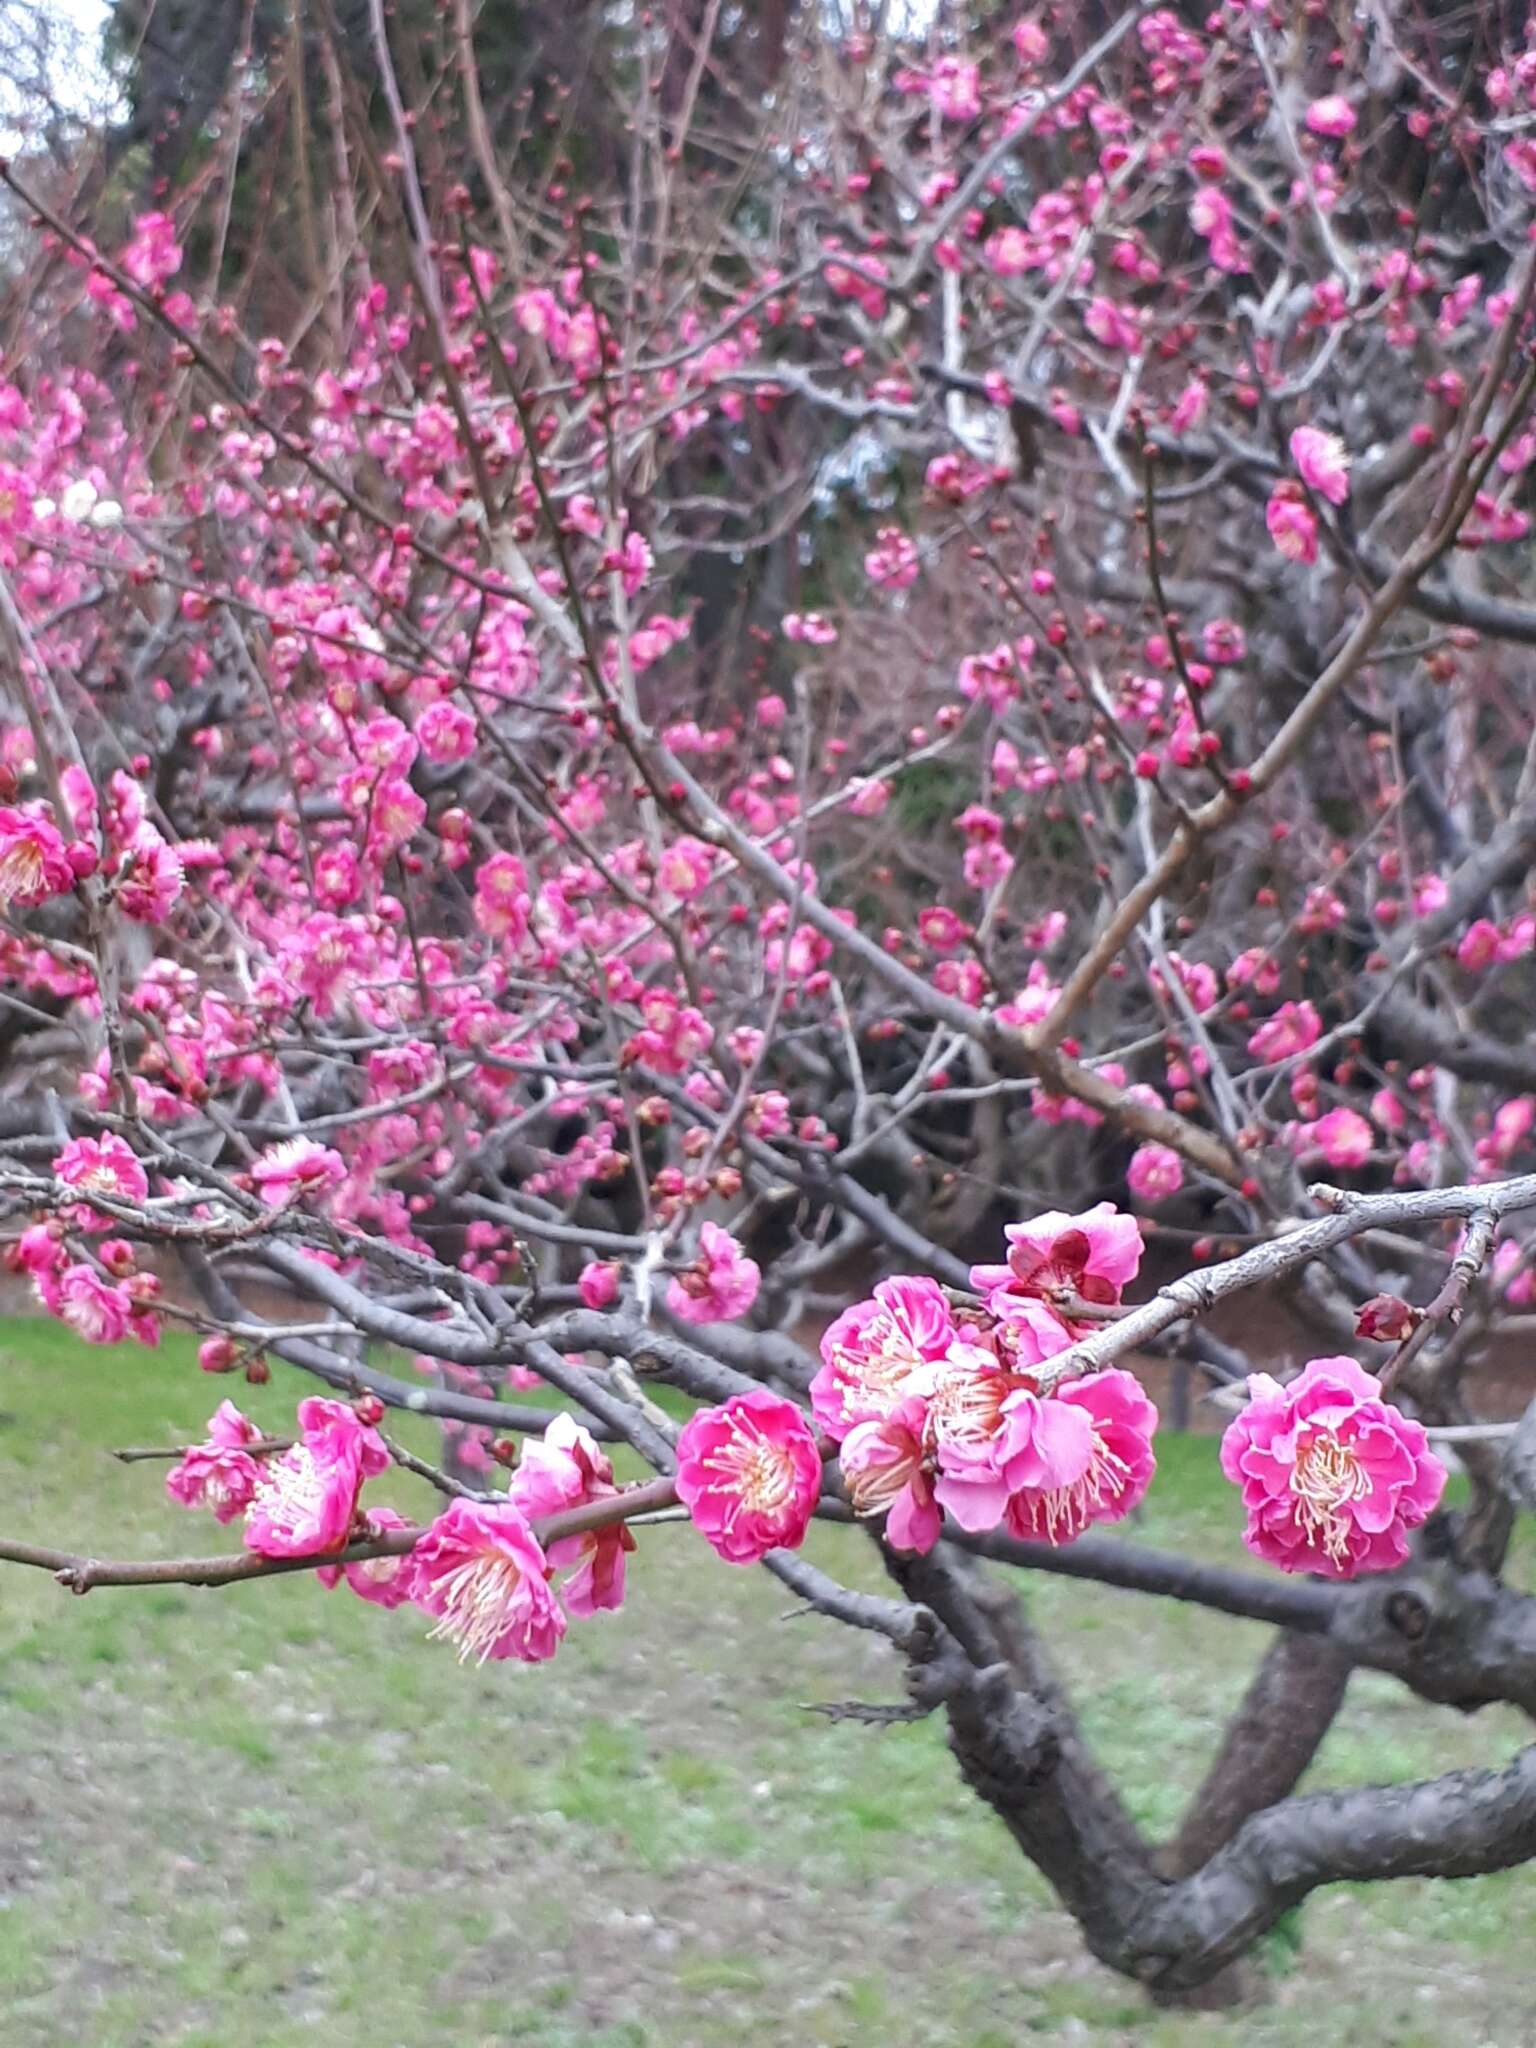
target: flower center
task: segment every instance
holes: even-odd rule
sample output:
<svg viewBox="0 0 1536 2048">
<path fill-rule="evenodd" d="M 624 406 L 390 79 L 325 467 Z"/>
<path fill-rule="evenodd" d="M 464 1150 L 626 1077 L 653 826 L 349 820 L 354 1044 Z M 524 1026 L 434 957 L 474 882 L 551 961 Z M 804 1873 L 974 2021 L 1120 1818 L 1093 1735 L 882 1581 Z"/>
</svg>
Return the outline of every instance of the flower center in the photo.
<svg viewBox="0 0 1536 2048">
<path fill-rule="evenodd" d="M 1099 1433 L 1095 1430 L 1089 1461 L 1083 1473 L 1069 1484 L 1031 1495 L 1046 1529 L 1048 1541 L 1056 1542 L 1059 1529 L 1075 1534 L 1086 1519 L 1086 1511 L 1096 1508 L 1129 1477 L 1129 1468 L 1122 1459 L 1108 1449 Z"/>
<path fill-rule="evenodd" d="M 888 1318 L 882 1317 L 871 1321 L 862 1336 L 867 1350 L 855 1357 L 844 1356 L 839 1362 L 840 1373 L 881 1415 L 890 1413 L 911 1389 L 913 1377 L 924 1372 L 926 1365 Z"/>
<path fill-rule="evenodd" d="M 261 1494 L 261 1505 L 268 1518 L 290 1535 L 295 1535 L 317 1517 L 325 1496 L 325 1484 L 315 1460 L 307 1446 L 301 1444 L 265 1466 Z"/>
<path fill-rule="evenodd" d="M 43 862 L 39 848 L 31 839 L 15 841 L 0 858 L 0 905 L 8 904 L 14 899 L 35 893 L 43 882 Z"/>
<path fill-rule="evenodd" d="M 786 1453 L 733 1418 L 731 1439 L 705 1460 L 706 1468 L 719 1473 L 736 1494 L 738 1505 L 732 1512 L 772 1515 L 783 1510 L 793 1498 L 794 1478 L 792 1463 Z"/>
<path fill-rule="evenodd" d="M 935 1441 L 974 1444 L 990 1441 L 1001 1428 L 1003 1403 L 1009 1395 L 1033 1384 L 1023 1376 L 1006 1370 L 984 1370 L 950 1367 L 931 1396 L 929 1411 L 930 1425 Z"/>
<path fill-rule="evenodd" d="M 1319 1432 L 1311 1435 L 1298 1449 L 1290 1481 L 1298 1521 L 1311 1537 L 1320 1537 L 1327 1555 L 1336 1562 L 1344 1557 L 1352 1524 L 1344 1510 L 1346 1505 L 1365 1496 L 1371 1483 L 1353 1448 L 1331 1433 Z"/>
<path fill-rule="evenodd" d="M 511 1621 L 522 1573 L 516 1562 L 500 1550 L 487 1550 L 446 1575 L 437 1585 L 444 1603 L 441 1616 L 429 1634 L 429 1639 L 450 1639 L 457 1643 L 459 1661 L 485 1663 Z"/>
</svg>

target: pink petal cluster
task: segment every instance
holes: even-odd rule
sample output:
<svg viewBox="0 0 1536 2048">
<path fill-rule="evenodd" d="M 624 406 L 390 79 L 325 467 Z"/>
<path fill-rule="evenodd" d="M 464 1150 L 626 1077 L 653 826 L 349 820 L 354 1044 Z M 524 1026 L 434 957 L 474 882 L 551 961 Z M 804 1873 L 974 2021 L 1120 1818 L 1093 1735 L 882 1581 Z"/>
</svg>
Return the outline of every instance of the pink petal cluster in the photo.
<svg viewBox="0 0 1536 2048">
<path fill-rule="evenodd" d="M 0 911 L 36 906 L 51 897 L 65 893 L 73 888 L 77 879 L 62 836 L 50 820 L 34 812 L 0 804 Z"/>
<path fill-rule="evenodd" d="M 1308 565 L 1316 562 L 1318 554 L 1318 524 L 1315 516 L 1300 495 L 1300 488 L 1292 479 L 1283 479 L 1275 487 L 1266 506 L 1266 525 L 1275 547 L 1286 559 Z"/>
<path fill-rule="evenodd" d="M 318 1567 L 314 1575 L 327 1589 L 333 1589 L 344 1579 L 350 1589 L 362 1599 L 387 1609 L 394 1609 L 414 1597 L 416 1570 L 414 1550 L 397 1554 L 353 1560 L 345 1564 Z M 412 1526 L 392 1508 L 380 1507 L 366 1511 L 356 1532 L 356 1540 L 364 1541 Z"/>
<path fill-rule="evenodd" d="M 549 1582 L 551 1567 L 522 1509 L 513 1502 L 491 1505 L 456 1498 L 419 1540 L 412 1554 L 414 1569 L 410 1598 L 437 1621 L 430 1636 L 457 1643 L 460 1662 L 514 1659 L 525 1662 L 544 1662 L 553 1656 L 569 1625 Z"/>
<path fill-rule="evenodd" d="M 1381 1399 L 1381 1382 L 1346 1355 L 1314 1359 L 1285 1387 L 1262 1373 L 1248 1378 L 1249 1404 L 1226 1431 L 1221 1444 L 1222 1471 L 1241 1491 L 1248 1518 L 1243 1540 L 1252 1553 L 1288 1571 L 1342 1579 L 1394 1568 L 1410 1555 L 1405 1533 L 1422 1523 L 1438 1504 L 1447 1479 L 1446 1466 L 1429 1450 L 1423 1427 Z"/>
<path fill-rule="evenodd" d="M 563 1412 L 550 1422 L 542 1439 L 529 1438 L 509 1487 L 509 1497 L 531 1521 L 596 1501 L 618 1498 L 611 1462 L 587 1429 Z M 552 1569 L 574 1568 L 561 1589 L 570 1612 L 580 1618 L 621 1606 L 624 1597 L 626 1556 L 636 1548 L 635 1539 L 625 1523 L 620 1522 L 554 1540 L 547 1550 Z"/>
<path fill-rule="evenodd" d="M 41 1273 L 36 1276 L 37 1290 L 46 1307 L 87 1343 L 112 1346 L 128 1336 L 135 1305 L 123 1284 L 104 1280 L 91 1265 L 74 1262 L 56 1273 Z"/>
<path fill-rule="evenodd" d="M 1143 1249 L 1140 1224 L 1105 1201 L 1083 1213 L 1047 1212 L 1024 1223 L 1005 1226 L 1004 1235 L 1009 1248 L 1005 1265 L 975 1265 L 970 1272 L 971 1285 L 986 1298 L 989 1308 L 996 1312 L 998 1295 L 1034 1298 L 1046 1303 L 1071 1328 L 1074 1303 L 1100 1307 L 1118 1304 L 1124 1288 L 1137 1274 Z"/>
<path fill-rule="evenodd" d="M 812 1407 L 818 1426 L 837 1441 L 858 1423 L 882 1419 L 911 1394 L 927 1395 L 936 1381 L 935 1367 L 959 1337 L 950 1303 L 939 1285 L 929 1278 L 902 1276 L 879 1283 L 872 1298 L 845 1309 L 824 1334 L 820 1346 L 823 1365 L 810 1386 Z"/>
<path fill-rule="evenodd" d="M 248 1453 L 248 1445 L 259 1440 L 262 1432 L 227 1399 L 208 1421 L 206 1442 L 188 1450 L 167 1474 L 166 1489 L 171 1498 L 186 1508 L 210 1510 L 220 1523 L 229 1523 L 249 1507 L 261 1479 L 260 1463 Z"/>
<path fill-rule="evenodd" d="M 1299 474 L 1311 489 L 1335 506 L 1343 505 L 1349 494 L 1349 456 L 1341 440 L 1335 435 L 1310 427 L 1295 429 L 1290 438 L 1290 452 Z"/>
<path fill-rule="evenodd" d="M 931 1280 L 905 1277 L 883 1282 L 872 1299 L 846 1310 L 827 1331 L 810 1396 L 817 1421 L 839 1445 L 840 1465 L 856 1514 L 886 1514 L 886 1538 L 898 1548 L 925 1552 L 937 1541 L 945 1512 L 970 1532 L 1005 1527 L 1030 1540 L 1069 1542 L 1093 1522 L 1119 1519 L 1140 1501 L 1152 1477 L 1156 1411 L 1130 1373 L 1103 1371 L 1043 1392 L 1038 1368 L 1072 1345 L 1084 1307 L 1114 1304 L 1137 1269 L 1142 1249 L 1139 1227 L 1105 1203 L 1079 1217 L 1053 1212 L 1008 1229 L 1009 1262 L 972 1269 L 972 1283 L 987 1297 L 983 1311 L 953 1309 L 948 1296 Z"/>
<path fill-rule="evenodd" d="M 267 1557 L 305 1556 L 342 1549 L 349 1539 L 363 1482 L 387 1468 L 390 1459 L 377 1431 L 361 1422 L 352 1408 L 341 1402 L 312 1396 L 301 1403 L 296 1413 L 302 1437 L 286 1453 L 265 1463 L 246 1521 L 243 1538 L 246 1548 Z"/>
<path fill-rule="evenodd" d="M 1006 1519 L 1010 1532 L 1021 1539 L 1056 1544 L 1071 1542 L 1094 1523 L 1119 1521 L 1144 1498 L 1156 1468 L 1151 1440 L 1157 1427 L 1157 1411 L 1132 1373 L 1112 1368 L 1065 1384 L 1046 1401 L 1038 1403 L 1040 1413 L 1032 1423 L 1021 1482 L 1009 1496 Z M 1046 1410 L 1055 1410 L 1048 1435 L 1041 1432 Z M 1021 1474 L 1018 1462 L 1009 1476 Z"/>
<path fill-rule="evenodd" d="M 69 1140 L 52 1162 L 57 1179 L 87 1194 L 98 1193 L 122 1202 L 141 1202 L 148 1193 L 148 1177 L 136 1154 L 124 1139 L 110 1132 L 100 1138 L 82 1137 Z M 106 1227 L 106 1220 L 82 1203 L 73 1210 L 71 1219 L 79 1228 Z"/>
<path fill-rule="evenodd" d="M 339 1153 L 311 1139 L 297 1137 L 268 1148 L 252 1164 L 249 1175 L 261 1199 L 271 1208 L 286 1208 L 301 1197 L 333 1187 L 345 1178 L 346 1167 Z"/>
<path fill-rule="evenodd" d="M 803 1412 L 793 1403 L 760 1388 L 693 1415 L 677 1442 L 677 1491 L 695 1526 L 722 1559 L 733 1564 L 754 1564 L 774 1548 L 796 1548 L 803 1540 L 821 1489 L 822 1462 L 815 1438 Z"/>
<path fill-rule="evenodd" d="M 687 1323 L 700 1324 L 744 1316 L 757 1298 L 761 1278 L 759 1265 L 743 1253 L 729 1233 L 718 1224 L 706 1221 L 700 1228 L 700 1254 L 695 1264 L 671 1279 L 665 1302 L 670 1313 Z"/>
<path fill-rule="evenodd" d="M 1310 133 L 1330 138 L 1342 138 L 1352 133 L 1357 125 L 1357 115 L 1347 99 L 1340 95 L 1335 94 L 1318 98 L 1308 106 L 1305 116 L 1305 124 Z"/>
</svg>

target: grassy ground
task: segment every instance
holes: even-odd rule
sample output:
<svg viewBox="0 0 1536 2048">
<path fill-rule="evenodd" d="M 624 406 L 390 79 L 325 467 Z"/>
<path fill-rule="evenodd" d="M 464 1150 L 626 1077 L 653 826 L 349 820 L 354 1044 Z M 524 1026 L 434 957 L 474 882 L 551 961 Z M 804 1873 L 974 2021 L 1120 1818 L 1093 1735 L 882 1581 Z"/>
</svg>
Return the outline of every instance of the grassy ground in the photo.
<svg viewBox="0 0 1536 2048">
<path fill-rule="evenodd" d="M 882 1649 L 815 1619 L 784 1620 L 784 1593 L 762 1574 L 719 1568 L 685 1528 L 645 1536 L 625 1613 L 574 1628 L 554 1667 L 464 1672 L 409 1612 L 392 1616 L 298 1578 L 214 1592 L 62 1594 L 46 1576 L 0 1566 L 0 2035 L 5 2048 L 494 2048 L 747 2048 L 899 2041 L 907 2048 L 1003 2048 L 1038 2037 L 1111 2048 L 1329 2048 L 1333 2043 L 1515 2048 L 1530 2042 L 1536 1873 L 1318 1894 L 1302 1910 L 1299 1954 L 1272 1943 L 1273 2000 L 1244 2016 L 1160 2015 L 1083 1955 L 1072 1925 L 957 1778 L 935 1725 L 875 1732 L 805 1714 L 809 1700 L 893 1697 L 897 1677 Z M 195 1435 L 217 1391 L 180 1348 L 83 1353 L 56 1327 L 10 1324 L 0 1358 L 0 1528 L 41 1541 L 137 1555 L 205 1547 L 212 1525 L 161 1506 L 158 1468 L 109 1463 L 105 1448 Z M 1265 1633 L 1126 1594 L 1041 1581 L 1027 1590 L 1085 1704 L 1092 1733 L 1149 1827 L 1169 1828 Z M 1508 1756 L 1523 1734 L 1512 1711 L 1458 1720 L 1364 1675 L 1313 1776 L 1316 1783 L 1399 1778 Z M 1207 1440 L 1170 1440 L 1142 1533 L 1233 1554 L 1235 1521 Z M 832 1567 L 875 1581 L 857 1537 L 825 1530 L 814 1548 Z M 294 1382 L 280 1380 L 244 1403 L 273 1427 L 291 1418 Z"/>
</svg>

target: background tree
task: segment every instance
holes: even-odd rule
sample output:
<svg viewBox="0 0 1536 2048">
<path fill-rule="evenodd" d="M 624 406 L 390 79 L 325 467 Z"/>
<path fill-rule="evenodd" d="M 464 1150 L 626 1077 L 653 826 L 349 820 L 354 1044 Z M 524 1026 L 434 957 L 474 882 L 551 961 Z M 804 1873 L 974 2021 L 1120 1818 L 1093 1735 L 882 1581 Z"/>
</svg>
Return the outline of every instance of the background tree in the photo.
<svg viewBox="0 0 1536 2048">
<path fill-rule="evenodd" d="M 1536 1754 L 1412 1787 L 1294 1795 L 1358 1665 L 1389 1672 L 1428 1705 L 1536 1701 L 1536 1607 L 1500 1575 L 1527 1478 L 1527 1426 L 1490 1416 L 1479 1362 L 1529 1305 L 1536 1063 L 1525 1041 L 1536 933 L 1527 560 L 1536 63 L 1513 16 L 1168 10 L 731 15 L 710 7 L 594 24 L 579 66 L 511 14 L 340 7 L 249 12 L 193 48 L 194 10 L 117 15 L 132 115 L 64 164 L 38 150 L 0 172 L 29 238 L 5 307 L 0 627 L 11 699 L 0 843 L 8 1022 L 3 1193 L 17 1257 L 47 1307 L 93 1341 L 152 1340 L 167 1317 L 196 1325 L 209 1371 L 295 1366 L 351 1400 L 301 1406 L 294 1441 L 254 1440 L 228 1405 L 172 1473 L 173 1497 L 244 1523 L 242 1555 L 136 1565 L 6 1535 L 0 1554 L 87 1588 L 324 1567 L 386 1605 L 410 1598 L 470 1655 L 546 1657 L 567 1625 L 620 1598 L 630 1521 L 683 1506 L 725 1558 L 761 1561 L 827 1615 L 889 1637 L 907 1667 L 912 1712 L 944 1711 L 960 1765 L 1112 1965 L 1171 1998 L 1199 1991 L 1318 1883 L 1499 1868 L 1536 1852 Z M 1043 1645 L 979 1557 L 1270 1620 L 1278 1634 L 1175 1842 L 1148 1844 L 1092 1760 Z M 1215 1383 L 1256 1556 L 1291 1573 L 1234 1572 L 1108 1536 L 1150 1480 L 1152 1412 L 1129 1373 L 1172 1345 Z M 368 1516 L 387 1407 L 425 1408 L 457 1434 L 437 1519 Z M 1281 1299 L 1318 1358 L 1284 1389 L 1258 1379 L 1220 1311 L 1255 1288 Z M 901 1598 L 854 1594 L 793 1554 L 811 1513 L 871 1530 Z M 655 1477 L 620 1490 L 604 1442 L 626 1443 Z M 1440 1505 L 1447 1443 L 1467 1468 L 1466 1501 Z M 700 1404 L 680 1434 L 646 1376 Z"/>
</svg>

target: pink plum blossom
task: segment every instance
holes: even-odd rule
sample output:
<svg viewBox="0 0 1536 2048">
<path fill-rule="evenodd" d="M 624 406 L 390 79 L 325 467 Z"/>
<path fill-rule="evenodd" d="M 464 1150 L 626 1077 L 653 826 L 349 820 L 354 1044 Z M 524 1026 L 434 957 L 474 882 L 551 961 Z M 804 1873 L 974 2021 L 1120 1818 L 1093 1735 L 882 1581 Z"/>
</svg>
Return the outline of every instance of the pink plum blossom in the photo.
<svg viewBox="0 0 1536 2048">
<path fill-rule="evenodd" d="M 519 1506 L 531 1522 L 587 1503 L 618 1498 L 611 1462 L 587 1429 L 565 1412 L 552 1419 L 542 1438 L 527 1439 L 507 1496 Z M 636 1548 L 635 1539 L 623 1521 L 553 1540 L 546 1553 L 554 1570 L 575 1567 L 561 1589 L 569 1613 L 585 1618 L 600 1610 L 617 1610 L 624 1597 L 626 1556 Z"/>
<path fill-rule="evenodd" d="M 148 1176 L 133 1150 L 122 1137 L 109 1133 L 97 1138 L 86 1136 L 68 1140 L 53 1162 L 53 1171 L 59 1180 L 87 1195 L 98 1194 L 123 1202 L 142 1202 L 149 1190 Z M 91 1209 L 82 1204 L 73 1212 L 77 1227 L 87 1227 L 93 1220 Z"/>
<path fill-rule="evenodd" d="M 935 61 L 929 76 L 929 94 L 934 109 L 942 118 L 950 120 L 973 120 L 980 111 L 979 71 L 976 64 L 953 56 L 942 56 Z"/>
<path fill-rule="evenodd" d="M 260 1483 L 261 1471 L 258 1461 L 250 1455 L 247 1447 L 262 1437 L 259 1428 L 226 1399 L 208 1422 L 206 1442 L 187 1451 L 166 1476 L 166 1492 L 183 1507 L 210 1510 L 220 1523 L 227 1523 L 246 1511 Z"/>
<path fill-rule="evenodd" d="M 177 853 L 152 826 L 140 825 L 129 845 L 119 855 L 116 878 L 116 900 L 124 914 L 138 923 L 161 924 L 181 894 L 184 873 Z"/>
<path fill-rule="evenodd" d="M 1352 105 L 1341 95 L 1334 94 L 1318 98 L 1307 107 L 1304 124 L 1311 133 L 1328 138 L 1342 138 L 1352 133 L 1357 125 L 1357 117 Z"/>
<path fill-rule="evenodd" d="M 857 1424 L 843 1439 L 838 1457 L 855 1514 L 864 1516 L 886 1513 L 885 1539 L 896 1549 L 926 1554 L 937 1542 L 943 1518 L 936 1500 L 928 1458 L 926 1405 L 921 1399 L 911 1398 L 901 1401 L 885 1417 Z"/>
<path fill-rule="evenodd" d="M 318 1566 L 314 1576 L 326 1589 L 334 1589 L 343 1579 L 354 1593 L 364 1600 L 387 1609 L 395 1609 L 414 1597 L 416 1568 L 414 1550 L 354 1560 L 343 1565 Z M 410 1523 L 393 1509 L 381 1506 L 364 1512 L 354 1540 L 367 1541 L 412 1527 Z"/>
<path fill-rule="evenodd" d="M 1374 1147 L 1374 1134 L 1368 1121 L 1356 1111 L 1347 1107 L 1339 1107 L 1330 1111 L 1310 1126 L 1306 1134 L 1312 1145 L 1317 1147 L 1331 1166 L 1342 1169 L 1358 1168 L 1368 1160 Z"/>
<path fill-rule="evenodd" d="M 1122 1289 L 1136 1276 L 1143 1248 L 1140 1225 L 1106 1201 L 1079 1215 L 1048 1211 L 1023 1223 L 1005 1226 L 1004 1234 L 1009 1248 L 1005 1265 L 979 1265 L 971 1268 L 970 1283 L 996 1311 L 998 1295 L 1035 1296 L 1067 1318 L 1074 1300 L 1104 1307 L 1119 1301 Z"/>
<path fill-rule="evenodd" d="M 56 1275 L 39 1275 L 38 1288 L 48 1309 L 87 1343 L 106 1345 L 120 1343 L 128 1334 L 135 1305 L 122 1284 L 105 1282 L 91 1266 L 75 1262 Z"/>
<path fill-rule="evenodd" d="M 1134 310 L 1100 295 L 1091 301 L 1084 314 L 1084 323 L 1092 337 L 1107 347 L 1133 353 L 1141 347 L 1141 330 Z"/>
<path fill-rule="evenodd" d="M 611 1306 L 619 1296 L 621 1269 L 613 1262 L 592 1261 L 584 1265 L 577 1279 L 578 1291 L 584 1306 L 593 1310 L 600 1310 Z"/>
<path fill-rule="evenodd" d="M 730 1563 L 753 1564 L 774 1548 L 796 1548 L 803 1540 L 821 1488 L 822 1466 L 815 1438 L 800 1408 L 760 1388 L 698 1413 L 689 1420 L 677 1441 L 677 1491 L 695 1525 L 720 1557 Z"/>
<path fill-rule="evenodd" d="M 672 1278 L 667 1288 L 666 1303 L 669 1312 L 684 1322 L 699 1324 L 734 1319 L 746 1314 L 756 1299 L 762 1278 L 757 1263 L 741 1251 L 733 1237 L 717 1223 L 705 1222 L 699 1231 L 700 1254 L 695 1264 Z"/>
<path fill-rule="evenodd" d="M 77 874 L 68 857 L 65 842 L 55 826 L 43 815 L 0 804 L 0 912 L 15 908 L 29 908 L 74 888 Z"/>
<path fill-rule="evenodd" d="M 522 1510 L 514 1502 L 492 1505 L 456 1498 L 420 1539 L 413 1552 L 412 1601 L 437 1620 L 429 1635 L 457 1643 L 460 1662 L 511 1659 L 532 1663 L 552 1658 L 567 1630 L 567 1618 L 549 1584 L 551 1567 Z"/>
<path fill-rule="evenodd" d="M 886 525 L 877 532 L 875 547 L 865 555 L 864 566 L 869 579 L 879 586 L 893 591 L 905 589 L 915 581 L 920 566 L 916 546 L 900 528 Z"/>
<path fill-rule="evenodd" d="M 1010 1495 L 1035 1467 L 1016 1464 L 1042 1406 L 1032 1379 L 984 1348 L 959 1345 L 952 1353 L 930 1414 L 930 1429 L 939 1475 L 934 1489 L 939 1504 L 963 1528 L 975 1532 L 995 1528 L 1003 1521 Z M 1056 1414 L 1053 1409 L 1040 1425 L 1044 1441 L 1050 1437 Z M 1038 1316 L 1049 1316 L 1037 1302 L 1028 1306 Z"/>
<path fill-rule="evenodd" d="M 1322 1035 L 1321 1019 L 1311 1001 L 1285 1003 L 1249 1036 L 1247 1051 L 1257 1060 L 1266 1064 L 1278 1062 L 1308 1050 Z"/>
<path fill-rule="evenodd" d="M 259 1486 L 248 1513 L 243 1538 L 246 1548 L 268 1557 L 304 1556 L 341 1549 L 349 1539 L 362 1483 L 388 1467 L 390 1459 L 376 1431 L 362 1423 L 350 1405 L 313 1396 L 300 1403 L 297 1414 L 301 1437 L 286 1453 L 264 1462 Z"/>
<path fill-rule="evenodd" d="M 1158 1143 L 1146 1143 L 1137 1148 L 1127 1166 L 1127 1185 L 1137 1200 L 1149 1204 L 1164 1201 L 1180 1190 L 1184 1180 L 1183 1165 L 1178 1153 L 1168 1146 Z"/>
<path fill-rule="evenodd" d="M 1052 1414 L 1049 1434 L 1042 1436 L 1039 1416 L 1009 1444 L 1005 1474 L 1017 1483 L 1007 1503 L 1007 1527 L 1020 1539 L 1058 1544 L 1072 1541 L 1093 1523 L 1119 1521 L 1141 1502 L 1156 1470 L 1152 1441 L 1157 1425 L 1157 1411 L 1132 1373 L 1112 1368 L 1066 1383 L 1039 1404 L 1041 1409 L 1070 1410 L 1074 1421 L 1065 1426 L 1059 1413 Z"/>
<path fill-rule="evenodd" d="M 936 1366 L 959 1336 L 949 1301 L 937 1283 L 928 1278 L 900 1276 L 878 1283 L 871 1298 L 845 1309 L 823 1334 L 820 1347 L 823 1363 L 811 1383 L 810 1398 L 817 1425 L 829 1436 L 840 1441 L 857 1423 L 881 1419 L 911 1394 L 926 1396 L 937 1382 Z"/>
<path fill-rule="evenodd" d="M 250 1177 L 262 1199 L 270 1208 L 287 1208 L 302 1197 L 334 1187 L 345 1178 L 345 1163 L 337 1152 L 310 1139 L 298 1137 L 268 1148 L 251 1164 Z"/>
<path fill-rule="evenodd" d="M 1394 1568 L 1410 1555 L 1405 1533 L 1423 1522 L 1437 1505 L 1447 1480 L 1447 1469 L 1429 1449 L 1423 1427 L 1381 1399 L 1381 1382 L 1346 1355 L 1314 1359 L 1285 1387 L 1264 1373 L 1249 1376 L 1249 1404 L 1227 1429 L 1221 1444 L 1222 1471 L 1241 1491 L 1248 1519 L 1243 1541 L 1254 1554 L 1288 1572 L 1313 1572 L 1336 1580 Z"/>
<path fill-rule="evenodd" d="M 1343 443 L 1337 436 L 1311 427 L 1300 427 L 1291 434 L 1289 443 L 1291 455 L 1300 476 L 1311 489 L 1335 506 L 1343 505 L 1350 493 L 1350 460 Z"/>
<path fill-rule="evenodd" d="M 1274 489 L 1266 507 L 1266 524 L 1275 547 L 1286 559 L 1304 564 L 1316 563 L 1318 552 L 1318 528 L 1315 516 L 1299 495 L 1299 487 L 1289 480 L 1282 480 Z"/>
</svg>

